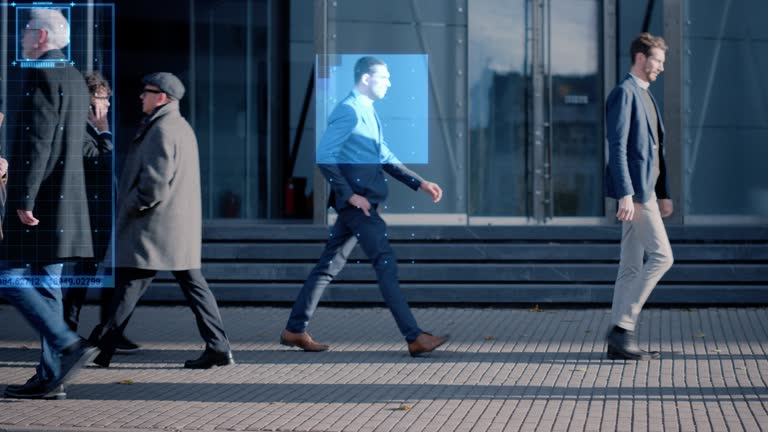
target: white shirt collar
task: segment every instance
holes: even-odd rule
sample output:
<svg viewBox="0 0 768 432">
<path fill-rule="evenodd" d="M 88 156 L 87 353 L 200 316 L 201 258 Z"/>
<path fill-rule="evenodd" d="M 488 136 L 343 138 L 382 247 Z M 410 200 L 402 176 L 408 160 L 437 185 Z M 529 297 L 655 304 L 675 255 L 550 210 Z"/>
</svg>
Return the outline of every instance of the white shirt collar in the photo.
<svg viewBox="0 0 768 432">
<path fill-rule="evenodd" d="M 638 86 L 642 88 L 644 90 L 648 90 L 650 83 L 636 76 L 630 72 L 630 76 L 634 79 Z"/>
<path fill-rule="evenodd" d="M 359 100 L 361 104 L 367 107 L 372 107 L 374 101 L 367 96 L 364 95 L 357 90 L 358 89 L 353 89 L 352 91 L 355 97 Z"/>
</svg>

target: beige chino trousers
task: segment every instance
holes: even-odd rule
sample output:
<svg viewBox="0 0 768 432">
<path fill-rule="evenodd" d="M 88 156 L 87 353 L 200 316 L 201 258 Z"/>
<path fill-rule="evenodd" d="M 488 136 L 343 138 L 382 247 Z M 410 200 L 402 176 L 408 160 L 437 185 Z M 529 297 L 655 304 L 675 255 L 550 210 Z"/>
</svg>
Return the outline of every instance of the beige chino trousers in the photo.
<svg viewBox="0 0 768 432">
<path fill-rule="evenodd" d="M 634 331 L 640 313 L 646 301 L 658 282 L 673 264 L 673 254 L 661 216 L 656 196 L 654 193 L 647 202 L 635 205 L 635 213 L 632 220 L 623 222 L 620 261 L 617 279 L 615 284 L 612 307 L 612 323 L 629 331 Z"/>
</svg>

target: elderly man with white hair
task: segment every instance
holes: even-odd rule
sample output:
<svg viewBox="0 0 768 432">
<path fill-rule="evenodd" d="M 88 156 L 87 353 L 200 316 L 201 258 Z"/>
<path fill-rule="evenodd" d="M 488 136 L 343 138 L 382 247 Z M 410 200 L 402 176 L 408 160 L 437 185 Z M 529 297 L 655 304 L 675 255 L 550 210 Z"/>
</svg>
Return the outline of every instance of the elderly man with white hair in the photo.
<svg viewBox="0 0 768 432">
<path fill-rule="evenodd" d="M 32 60 L 41 59 L 46 53 L 45 59 L 63 59 L 66 57 L 60 52 L 56 52 L 69 45 L 69 24 L 67 20 L 63 15 L 60 9 L 40 8 L 34 8 L 30 10 L 30 20 L 25 26 L 22 41 L 22 45 L 24 58 Z"/>
<path fill-rule="evenodd" d="M 41 335 L 42 356 L 35 375 L 24 384 L 6 387 L 4 396 L 15 398 L 64 398 L 63 383 L 95 355 L 96 350 L 68 328 L 63 318 L 61 288 L 61 271 L 65 261 L 93 257 L 83 166 L 82 146 L 89 103 L 88 89 L 81 74 L 67 63 L 62 50 L 69 42 L 69 24 L 58 8 L 31 8 L 29 21 L 24 28 L 21 42 L 25 60 L 62 61 L 66 67 L 30 67 L 24 69 L 21 109 L 8 113 L 17 117 L 13 123 L 19 127 L 9 152 L 9 172 L 7 212 L 4 228 L 5 237 L 0 252 L 0 292 L 29 322 Z"/>
</svg>

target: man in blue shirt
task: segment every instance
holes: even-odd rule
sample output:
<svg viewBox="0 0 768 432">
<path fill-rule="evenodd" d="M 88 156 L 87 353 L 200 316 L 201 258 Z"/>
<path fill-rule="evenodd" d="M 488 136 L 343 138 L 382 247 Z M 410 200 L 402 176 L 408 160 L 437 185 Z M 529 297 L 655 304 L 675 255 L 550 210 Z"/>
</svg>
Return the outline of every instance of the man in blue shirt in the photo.
<svg viewBox="0 0 768 432">
<path fill-rule="evenodd" d="M 387 238 L 386 225 L 378 211 L 378 206 L 386 199 L 388 191 L 384 171 L 414 190 L 420 190 L 431 196 L 435 203 L 442 198 L 442 191 L 438 185 L 423 179 L 407 168 L 391 153 L 383 139 L 381 123 L 373 106 L 374 101 L 382 99 L 391 85 L 389 72 L 385 63 L 374 57 L 362 57 L 356 62 L 354 70 L 355 88 L 333 111 L 328 120 L 328 126 L 318 146 L 317 159 L 319 168 L 331 185 L 332 192 L 330 203 L 337 211 L 338 217 L 319 261 L 305 282 L 294 305 L 285 330 L 281 333 L 281 343 L 314 352 L 327 350 L 328 346 L 315 342 L 305 331 L 325 288 L 342 269 L 355 246 L 359 243 L 370 260 L 376 272 L 381 293 L 408 345 L 409 354 L 415 356 L 432 351 L 447 341 L 447 336 L 438 337 L 422 331 L 418 326 L 399 285 L 396 258 Z"/>
</svg>

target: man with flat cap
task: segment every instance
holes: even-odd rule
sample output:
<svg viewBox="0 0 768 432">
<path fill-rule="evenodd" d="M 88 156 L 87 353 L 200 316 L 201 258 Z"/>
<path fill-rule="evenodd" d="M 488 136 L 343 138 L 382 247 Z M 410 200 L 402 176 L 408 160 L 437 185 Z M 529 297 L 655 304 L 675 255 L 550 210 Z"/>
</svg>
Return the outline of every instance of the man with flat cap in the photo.
<svg viewBox="0 0 768 432">
<path fill-rule="evenodd" d="M 127 150 L 118 188 L 118 208 L 115 220 L 115 292 L 109 322 L 98 324 L 90 337 L 97 341 L 102 353 L 93 360 L 99 366 L 108 367 L 119 340 L 139 300 L 159 271 L 170 271 L 176 279 L 195 316 L 199 332 L 207 346 L 199 358 L 185 362 L 185 368 L 201 369 L 234 364 L 217 303 L 201 272 L 202 214 L 198 147 L 194 132 L 179 110 L 179 102 L 186 91 L 181 81 L 171 73 L 160 72 L 147 75 L 143 78 L 144 87 L 140 97 L 145 116 L 132 142 Z"/>
</svg>

